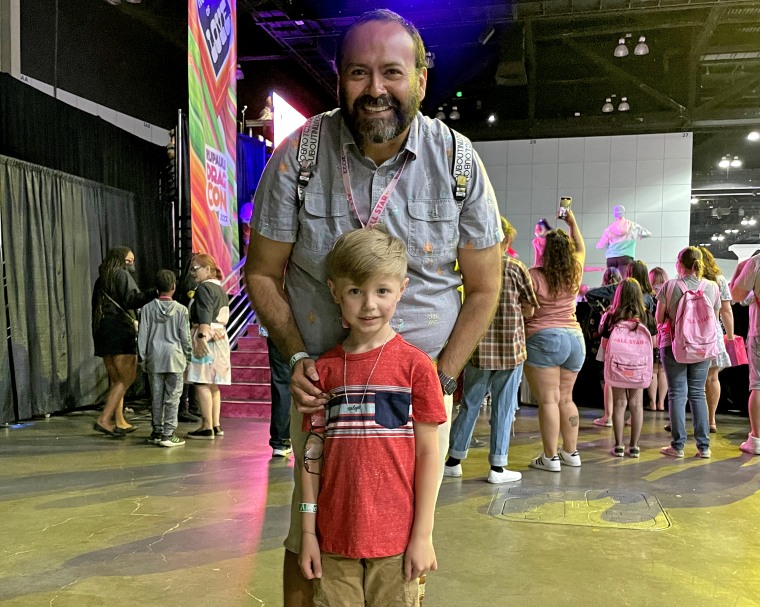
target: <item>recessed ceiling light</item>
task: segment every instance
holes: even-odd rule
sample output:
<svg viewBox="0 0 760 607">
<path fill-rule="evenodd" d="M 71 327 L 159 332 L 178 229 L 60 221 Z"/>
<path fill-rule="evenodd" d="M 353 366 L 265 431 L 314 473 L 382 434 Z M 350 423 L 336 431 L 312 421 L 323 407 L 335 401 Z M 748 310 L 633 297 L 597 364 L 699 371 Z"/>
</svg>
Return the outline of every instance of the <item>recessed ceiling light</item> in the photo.
<svg viewBox="0 0 760 607">
<path fill-rule="evenodd" d="M 756 141 L 760 140 L 760 132 L 758 131 L 752 131 L 747 135 L 747 139 L 751 141 Z"/>
</svg>

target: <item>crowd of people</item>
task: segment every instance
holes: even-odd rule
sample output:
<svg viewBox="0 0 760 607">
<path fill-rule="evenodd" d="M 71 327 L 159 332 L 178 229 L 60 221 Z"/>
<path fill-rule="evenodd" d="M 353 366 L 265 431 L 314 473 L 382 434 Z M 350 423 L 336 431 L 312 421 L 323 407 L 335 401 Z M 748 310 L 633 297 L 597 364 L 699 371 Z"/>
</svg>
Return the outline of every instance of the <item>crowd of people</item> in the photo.
<svg viewBox="0 0 760 607">
<path fill-rule="evenodd" d="M 275 150 L 256 191 L 245 276 L 248 293 L 280 367 L 289 364 L 291 409 L 288 444 L 281 409 L 274 423 L 273 449 L 295 456 L 294 487 L 283 569 L 284 606 L 418 605 L 427 572 L 438 568 L 432 537 L 436 495 L 443 477 L 461 477 L 481 402 L 489 392 L 492 404 L 488 483 L 518 482 L 522 473 L 507 469 L 510 432 L 523 374 L 537 400 L 542 450 L 529 466 L 552 473 L 583 465 L 578 448 L 579 412 L 571 394 L 586 357 L 586 338 L 574 312 L 581 292 L 606 308 L 596 328 L 600 377 L 609 393 L 600 425 L 613 427 L 612 456 L 638 457 L 645 389 L 653 410 L 669 404 L 671 440 L 663 455 L 684 457 L 686 402 L 691 403 L 698 457 L 709 458 L 717 390 L 709 369 L 724 366 L 723 334 L 734 336 L 727 301 L 742 300 L 760 287 L 760 255 L 740 265 L 728 289 L 706 252 L 690 246 L 679 253 L 675 280 L 635 259 L 635 241 L 650 233 L 628 219 L 622 206 L 597 247 L 606 247 L 610 276 L 602 294 L 582 288 L 585 243 L 572 209 L 561 213 L 567 229 L 553 229 L 542 220 L 533 243 L 536 258 L 530 270 L 513 255 L 514 229 L 499 215 L 496 197 L 477 153 L 445 124 L 418 112 L 428 83 L 424 44 L 416 27 L 392 11 L 378 9 L 359 17 L 340 38 L 337 55 L 340 107 L 302 130 L 319 134 L 314 158 L 304 163 L 298 132 Z M 198 254 L 191 269 L 199 284 L 188 314 L 169 305 L 173 277 L 163 273 L 158 284 L 161 292 L 140 293 L 126 268 L 135 261 L 131 251 L 120 248 L 106 258 L 94 296 L 96 349 L 106 363 L 111 383 L 107 405 L 95 429 L 111 435 L 129 431 L 120 409 L 137 364 L 133 311 L 159 296 L 137 336 L 155 390 L 152 439 L 164 446 L 175 446 L 178 373 L 200 393 L 202 424 L 186 438 L 211 440 L 220 434 L 218 385 L 229 382 L 228 308 L 213 258 Z M 749 345 L 751 431 L 741 450 L 760 455 L 760 348 L 757 303 L 752 300 Z M 157 342 L 174 341 L 173 365 L 161 366 Z M 451 426 L 454 391 L 464 368 L 464 390 L 458 414 Z M 624 445 L 624 413 L 630 409 L 630 440 Z M 451 174 L 463 162 L 468 171 Z M 117 322 L 121 336 L 109 333 Z"/>
<path fill-rule="evenodd" d="M 211 440 L 224 434 L 220 424 L 220 385 L 231 384 L 230 346 L 225 326 L 229 319 L 229 298 L 221 286 L 222 274 L 212 256 L 202 253 L 193 257 L 190 273 L 196 283 L 189 309 L 173 299 L 177 286 L 177 277 L 171 270 L 161 269 L 155 277 L 157 288 L 141 291 L 133 279 L 135 255 L 128 247 L 115 247 L 109 250 L 100 266 L 92 297 L 92 331 L 96 356 L 102 357 L 108 374 L 109 388 L 105 407 L 94 425 L 94 430 L 111 437 L 119 437 L 138 429 L 124 418 L 124 396 L 136 378 L 138 363 L 149 376 L 152 398 L 152 432 L 147 442 L 167 448 L 183 446 L 186 442 L 176 434 L 180 401 L 185 386 L 193 384 L 201 415 L 201 427 L 187 433 L 187 439 Z"/>
</svg>

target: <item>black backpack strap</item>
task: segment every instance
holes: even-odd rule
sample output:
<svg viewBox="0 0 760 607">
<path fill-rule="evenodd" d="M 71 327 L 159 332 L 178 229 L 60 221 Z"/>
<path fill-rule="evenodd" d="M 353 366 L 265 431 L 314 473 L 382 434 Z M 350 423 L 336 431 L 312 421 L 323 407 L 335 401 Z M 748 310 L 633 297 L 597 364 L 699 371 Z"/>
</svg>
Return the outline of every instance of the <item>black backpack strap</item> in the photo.
<svg viewBox="0 0 760 607">
<path fill-rule="evenodd" d="M 304 125 L 301 134 L 299 143 L 297 159 L 299 166 L 299 172 L 297 186 L 297 191 L 299 204 L 303 204 L 305 191 L 316 165 L 321 125 L 322 119 L 325 114 L 319 114 L 308 119 Z"/>
<path fill-rule="evenodd" d="M 472 176 L 473 150 L 472 144 L 469 139 L 453 129 L 449 127 L 452 137 L 452 175 L 455 182 L 454 195 L 455 199 L 460 205 L 466 199 L 468 182 Z"/>
</svg>

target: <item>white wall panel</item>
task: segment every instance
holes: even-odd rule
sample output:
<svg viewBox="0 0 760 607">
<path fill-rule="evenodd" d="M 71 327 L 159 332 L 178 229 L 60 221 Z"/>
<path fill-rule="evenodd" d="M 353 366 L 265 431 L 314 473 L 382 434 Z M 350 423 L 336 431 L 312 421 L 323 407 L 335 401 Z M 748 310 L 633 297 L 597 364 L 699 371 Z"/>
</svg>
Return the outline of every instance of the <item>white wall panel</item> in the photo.
<svg viewBox="0 0 760 607">
<path fill-rule="evenodd" d="M 564 138 L 559 140 L 559 163 L 582 163 L 584 160 L 586 138 Z"/>
<path fill-rule="evenodd" d="M 605 228 L 613 221 L 612 208 L 617 204 L 625 205 L 628 217 L 650 230 L 655 236 L 637 242 L 637 255 L 651 267 L 659 265 L 672 273 L 676 254 L 689 242 L 692 138 L 689 132 L 685 138 L 681 133 L 645 135 L 489 142 L 475 144 L 491 176 L 501 211 L 516 227 L 519 233 L 514 246 L 525 263 L 532 264 L 532 241 L 535 224 L 543 216 L 554 226 L 567 227 L 555 218 L 559 196 L 573 196 L 573 208 L 587 244 L 587 266 L 605 266 L 605 251 L 594 248 Z M 589 280 L 598 280 L 601 273 L 589 273 Z"/>
</svg>

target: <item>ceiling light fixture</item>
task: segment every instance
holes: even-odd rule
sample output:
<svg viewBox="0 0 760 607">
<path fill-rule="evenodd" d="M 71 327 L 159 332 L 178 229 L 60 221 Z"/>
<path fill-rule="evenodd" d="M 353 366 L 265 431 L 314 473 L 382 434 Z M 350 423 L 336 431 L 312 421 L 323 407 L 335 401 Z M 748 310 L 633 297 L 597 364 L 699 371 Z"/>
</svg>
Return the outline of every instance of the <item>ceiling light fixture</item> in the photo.
<svg viewBox="0 0 760 607">
<path fill-rule="evenodd" d="M 493 124 L 496 122 L 496 118 L 495 114 L 492 113 L 488 116 L 487 121 L 489 124 Z"/>
<path fill-rule="evenodd" d="M 458 111 L 457 106 L 452 106 L 452 111 L 449 115 L 450 120 L 457 120 L 461 118 L 460 114 Z"/>
<path fill-rule="evenodd" d="M 747 135 L 747 139 L 750 141 L 756 141 L 760 140 L 760 132 L 758 131 L 752 131 Z"/>
<path fill-rule="evenodd" d="M 748 225 L 752 226 L 756 225 L 757 221 L 757 220 L 753 219 L 755 218 L 753 217 L 748 220 Z"/>
<path fill-rule="evenodd" d="M 718 239 L 718 238 L 717 234 L 713 234 L 711 238 L 712 241 L 717 241 Z"/>
<path fill-rule="evenodd" d="M 438 107 L 438 111 L 435 115 L 435 118 L 440 120 L 444 120 L 446 119 L 446 115 L 443 110 L 443 109 L 442 105 Z"/>
<path fill-rule="evenodd" d="M 729 168 L 731 163 L 731 161 L 728 156 L 724 155 L 720 161 L 719 160 L 718 166 L 721 168 Z"/>
<path fill-rule="evenodd" d="M 646 42 L 646 36 L 640 36 L 639 41 L 636 45 L 634 49 L 634 55 L 641 56 L 649 54 L 649 48 Z"/>
<path fill-rule="evenodd" d="M 605 102 L 600 110 L 604 113 L 610 113 L 614 111 L 614 107 L 611 102 L 611 98 L 606 98 Z"/>
<path fill-rule="evenodd" d="M 623 37 L 621 37 L 613 53 L 615 57 L 624 57 L 630 53 L 626 44 L 626 39 Z M 627 36 L 631 36 L 628 33 Z"/>
<path fill-rule="evenodd" d="M 690 201 L 691 204 L 694 205 L 699 203 L 699 199 L 695 197 L 692 197 Z"/>
<path fill-rule="evenodd" d="M 739 156 L 734 156 L 733 160 L 731 160 L 730 165 L 733 168 L 738 168 L 742 166 L 742 161 L 737 157 Z"/>
<path fill-rule="evenodd" d="M 725 236 L 721 234 L 720 233 L 717 237 L 717 240 L 722 242 L 723 241 L 725 240 Z"/>
<path fill-rule="evenodd" d="M 627 97 L 622 97 L 621 99 L 621 103 L 619 104 L 617 109 L 621 112 L 625 112 L 630 111 L 630 106 L 627 100 Z"/>
</svg>

